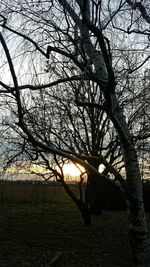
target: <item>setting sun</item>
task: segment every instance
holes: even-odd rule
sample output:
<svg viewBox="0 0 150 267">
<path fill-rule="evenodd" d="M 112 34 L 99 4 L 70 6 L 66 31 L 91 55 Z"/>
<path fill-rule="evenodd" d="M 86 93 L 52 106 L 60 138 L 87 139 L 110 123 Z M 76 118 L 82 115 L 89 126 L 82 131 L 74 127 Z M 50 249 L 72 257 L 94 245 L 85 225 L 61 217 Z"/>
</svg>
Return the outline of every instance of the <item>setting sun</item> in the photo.
<svg viewBox="0 0 150 267">
<path fill-rule="evenodd" d="M 82 166 L 78 165 L 76 166 L 78 166 L 77 168 L 74 164 L 70 163 L 71 164 L 67 163 L 69 164 L 65 164 L 63 168 L 64 174 L 70 176 L 75 177 L 73 176 L 78 176 L 82 173 L 80 172 L 84 172 L 84 168 Z"/>
</svg>

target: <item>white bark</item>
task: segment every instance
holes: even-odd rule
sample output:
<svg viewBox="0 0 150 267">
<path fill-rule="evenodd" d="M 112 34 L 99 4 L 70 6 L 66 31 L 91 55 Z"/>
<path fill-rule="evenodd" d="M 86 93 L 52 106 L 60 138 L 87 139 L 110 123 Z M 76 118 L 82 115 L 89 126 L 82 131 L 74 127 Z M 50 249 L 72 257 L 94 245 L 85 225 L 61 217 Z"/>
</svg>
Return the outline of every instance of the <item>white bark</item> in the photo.
<svg viewBox="0 0 150 267">
<path fill-rule="evenodd" d="M 135 149 L 132 143 L 132 136 L 131 136 L 122 110 L 120 107 L 115 94 L 110 92 L 111 106 L 111 112 L 108 113 L 117 131 L 121 141 L 122 145 L 126 171 L 127 198 L 129 204 L 128 208 L 129 216 L 129 235 L 130 241 L 132 248 L 135 262 L 136 266 L 141 266 L 146 267 L 150 266 L 150 245 L 148 237 L 148 232 L 143 203 L 142 186 L 138 161 Z M 94 65 L 97 70 L 97 75 L 102 69 L 97 69 L 99 65 Z M 99 60 L 97 58 L 97 61 L 93 61 L 93 64 Z"/>
<path fill-rule="evenodd" d="M 143 197 L 142 186 L 141 182 L 139 166 L 135 149 L 133 145 L 124 145 L 123 151 L 124 157 L 124 159 L 126 167 L 126 178 L 127 192 L 129 203 L 128 211 L 129 211 L 128 217 L 129 219 L 129 236 L 134 255 L 135 262 L 137 266 L 143 266 L 147 267 L 150 266 L 150 245 L 148 237 L 148 232 L 144 209 L 143 201 Z"/>
</svg>

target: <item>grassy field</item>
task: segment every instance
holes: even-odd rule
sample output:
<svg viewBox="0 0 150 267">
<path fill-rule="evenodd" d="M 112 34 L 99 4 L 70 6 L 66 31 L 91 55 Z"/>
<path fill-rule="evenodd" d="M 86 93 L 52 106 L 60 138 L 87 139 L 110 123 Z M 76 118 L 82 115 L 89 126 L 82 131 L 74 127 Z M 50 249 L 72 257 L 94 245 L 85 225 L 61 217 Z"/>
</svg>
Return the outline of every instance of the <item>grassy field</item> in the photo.
<svg viewBox="0 0 150 267">
<path fill-rule="evenodd" d="M 49 264 L 55 253 L 62 252 L 61 256 L 54 265 L 58 267 L 94 267 L 98 266 L 107 267 L 131 267 L 133 266 L 129 243 L 128 241 L 126 212 L 117 212 L 103 211 L 103 214 L 98 217 L 93 217 L 93 225 L 88 227 L 83 225 L 82 219 L 76 207 L 65 194 L 62 187 L 53 185 L 45 186 L 26 184 L 1 184 L 0 197 L 0 267 L 23 267 L 27 266 L 44 267 L 52 266 Z"/>
</svg>

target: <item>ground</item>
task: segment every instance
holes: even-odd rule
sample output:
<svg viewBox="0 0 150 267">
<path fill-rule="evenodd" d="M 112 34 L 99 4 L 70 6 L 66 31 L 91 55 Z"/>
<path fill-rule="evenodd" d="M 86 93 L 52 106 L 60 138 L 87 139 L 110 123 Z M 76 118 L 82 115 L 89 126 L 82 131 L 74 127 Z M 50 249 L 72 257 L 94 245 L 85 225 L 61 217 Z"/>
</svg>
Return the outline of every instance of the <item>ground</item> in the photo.
<svg viewBox="0 0 150 267">
<path fill-rule="evenodd" d="M 65 194 L 62 189 L 54 193 L 51 189 L 50 195 L 50 199 L 46 201 L 42 201 L 38 199 L 34 195 L 33 199 L 23 199 L 23 190 L 22 193 L 22 199 L 18 200 L 16 188 L 14 187 L 11 194 L 11 200 L 5 196 L 1 197 L 0 210 L 0 267 L 46 267 L 51 266 L 50 262 L 56 253 L 62 253 L 54 265 L 58 267 L 94 267 L 98 266 L 105 267 L 133 267 L 131 251 L 128 238 L 127 227 L 127 215 L 125 211 L 103 211 L 102 215 L 92 218 L 93 223 L 92 226 L 84 226 L 80 214 L 75 206 Z"/>
</svg>

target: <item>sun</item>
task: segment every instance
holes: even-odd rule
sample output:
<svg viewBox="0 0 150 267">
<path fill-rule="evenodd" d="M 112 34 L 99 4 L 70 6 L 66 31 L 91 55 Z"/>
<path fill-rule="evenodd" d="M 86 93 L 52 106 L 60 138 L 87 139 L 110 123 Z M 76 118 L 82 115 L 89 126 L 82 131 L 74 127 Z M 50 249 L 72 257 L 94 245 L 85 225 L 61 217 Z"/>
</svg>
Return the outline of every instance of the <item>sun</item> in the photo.
<svg viewBox="0 0 150 267">
<path fill-rule="evenodd" d="M 83 167 L 79 165 L 76 166 L 78 166 L 77 168 L 74 164 L 70 163 L 67 163 L 69 164 L 65 164 L 63 167 L 64 176 L 65 175 L 71 176 L 73 177 L 78 176 L 82 173 L 80 172 L 84 172 L 85 171 Z"/>
</svg>

